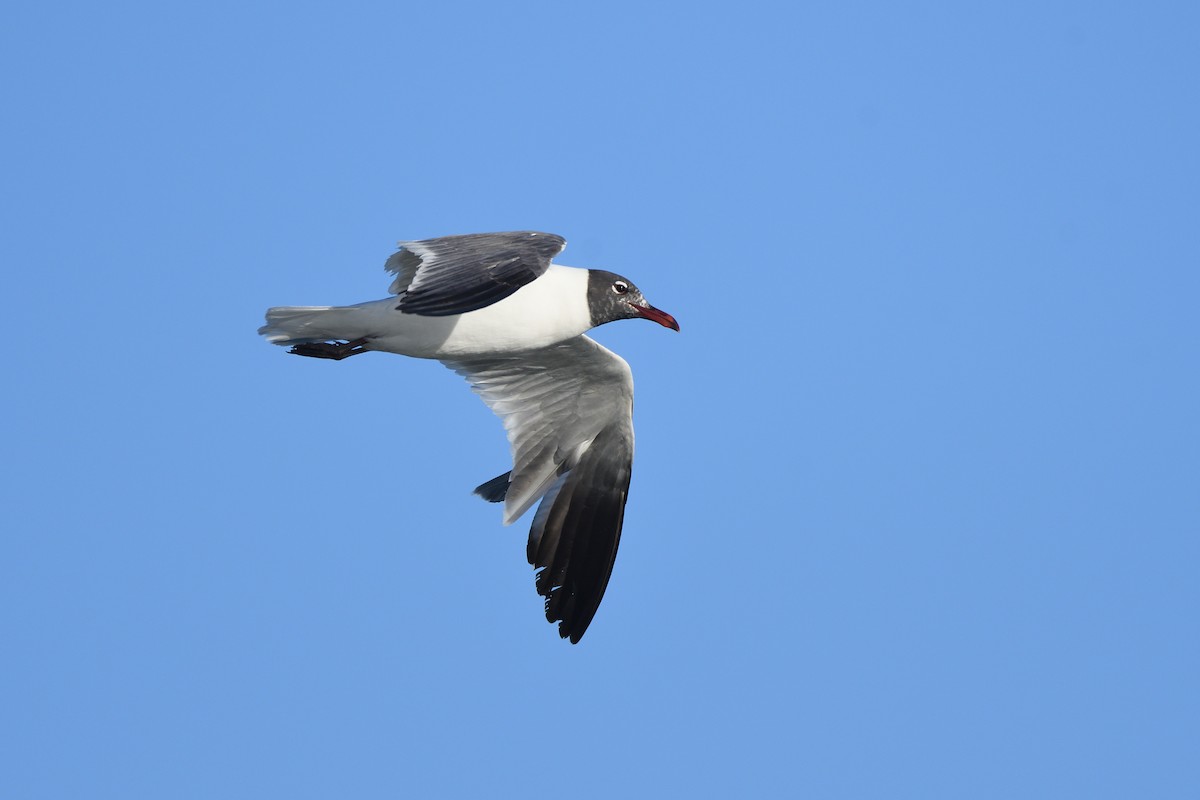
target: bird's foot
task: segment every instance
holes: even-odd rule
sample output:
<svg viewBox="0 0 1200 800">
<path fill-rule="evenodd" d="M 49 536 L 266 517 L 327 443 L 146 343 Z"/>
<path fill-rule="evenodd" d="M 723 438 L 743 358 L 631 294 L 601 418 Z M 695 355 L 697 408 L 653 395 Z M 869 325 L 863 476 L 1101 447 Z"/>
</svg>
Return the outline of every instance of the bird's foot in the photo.
<svg viewBox="0 0 1200 800">
<path fill-rule="evenodd" d="M 297 344 L 290 349 L 289 353 L 303 356 L 339 360 L 368 351 L 365 346 L 368 340 L 366 337 L 346 342 L 328 342 Z"/>
</svg>

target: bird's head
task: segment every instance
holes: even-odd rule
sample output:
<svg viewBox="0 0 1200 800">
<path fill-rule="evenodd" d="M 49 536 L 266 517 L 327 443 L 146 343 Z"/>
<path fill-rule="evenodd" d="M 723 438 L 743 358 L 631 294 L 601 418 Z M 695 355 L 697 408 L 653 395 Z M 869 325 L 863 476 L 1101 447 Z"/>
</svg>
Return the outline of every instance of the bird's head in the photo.
<svg viewBox="0 0 1200 800">
<path fill-rule="evenodd" d="M 677 331 L 681 330 L 673 316 L 651 305 L 639 289 L 630 280 L 611 272 L 600 270 L 589 270 L 588 300 L 592 323 L 595 326 L 622 319 L 644 318 Z"/>
</svg>

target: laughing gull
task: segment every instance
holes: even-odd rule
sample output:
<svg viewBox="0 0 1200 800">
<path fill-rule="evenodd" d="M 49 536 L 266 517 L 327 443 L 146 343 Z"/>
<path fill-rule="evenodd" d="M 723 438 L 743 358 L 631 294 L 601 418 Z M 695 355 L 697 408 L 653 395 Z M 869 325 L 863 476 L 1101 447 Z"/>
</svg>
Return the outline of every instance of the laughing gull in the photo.
<svg viewBox="0 0 1200 800">
<path fill-rule="evenodd" d="M 557 235 L 527 231 L 462 235 L 399 243 L 400 250 L 388 259 L 384 268 L 395 276 L 387 299 L 343 307 L 276 307 L 268 310 L 260 335 L 298 355 L 338 360 L 373 350 L 438 360 L 465 377 L 507 428 L 514 469 L 478 486 L 474 492 L 489 502 L 504 502 L 503 524 L 509 525 L 541 499 L 530 530 L 526 556 L 536 570 L 536 589 L 545 599 L 546 619 L 559 623 L 559 634 L 577 644 L 592 621 L 609 581 L 619 543 L 635 445 L 632 424 L 632 373 L 626 361 L 583 334 L 595 326 L 622 319 L 643 318 L 678 331 L 674 317 L 652 306 L 632 282 L 614 273 L 551 264 L 567 243 Z"/>
</svg>

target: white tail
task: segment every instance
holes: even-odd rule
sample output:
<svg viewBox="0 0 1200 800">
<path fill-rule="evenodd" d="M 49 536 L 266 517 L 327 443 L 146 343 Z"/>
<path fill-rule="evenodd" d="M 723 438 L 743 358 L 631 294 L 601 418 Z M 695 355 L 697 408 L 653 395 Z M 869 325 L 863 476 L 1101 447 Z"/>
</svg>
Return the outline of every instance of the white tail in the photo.
<svg viewBox="0 0 1200 800">
<path fill-rule="evenodd" d="M 308 306 L 304 307 L 272 307 L 266 313 L 267 324 L 259 328 L 258 333 L 268 339 L 271 343 L 284 346 L 335 339 L 353 339 L 362 334 L 353 335 L 355 326 L 353 318 L 360 309 L 355 307 Z"/>
</svg>

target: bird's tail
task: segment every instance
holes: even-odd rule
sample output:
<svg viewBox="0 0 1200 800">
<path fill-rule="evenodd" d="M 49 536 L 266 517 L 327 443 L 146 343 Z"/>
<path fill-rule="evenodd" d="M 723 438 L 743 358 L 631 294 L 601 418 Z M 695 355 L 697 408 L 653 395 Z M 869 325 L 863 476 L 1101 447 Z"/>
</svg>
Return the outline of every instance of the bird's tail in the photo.
<svg viewBox="0 0 1200 800">
<path fill-rule="evenodd" d="M 258 329 L 258 333 L 274 344 L 285 346 L 339 339 L 351 340 L 363 335 L 359 332 L 361 312 L 358 307 L 307 306 L 303 307 L 272 307 L 266 313 L 266 324 Z"/>
</svg>

